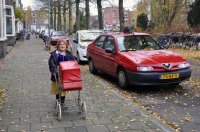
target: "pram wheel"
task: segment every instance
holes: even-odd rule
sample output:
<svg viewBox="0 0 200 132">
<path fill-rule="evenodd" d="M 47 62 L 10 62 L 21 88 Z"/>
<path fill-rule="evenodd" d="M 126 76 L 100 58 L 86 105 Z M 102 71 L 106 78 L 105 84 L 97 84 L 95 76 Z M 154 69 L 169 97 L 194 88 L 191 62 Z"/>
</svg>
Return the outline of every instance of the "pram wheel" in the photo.
<svg viewBox="0 0 200 132">
<path fill-rule="evenodd" d="M 61 105 L 62 104 L 58 103 L 57 108 L 57 116 L 58 116 L 57 118 L 60 122 L 62 119 L 62 114 Z"/>
<path fill-rule="evenodd" d="M 81 106 L 81 117 L 82 119 L 86 119 L 86 105 L 84 101 Z"/>
<path fill-rule="evenodd" d="M 56 100 L 55 105 L 56 110 L 57 110 L 59 102 L 59 100 Z"/>
</svg>

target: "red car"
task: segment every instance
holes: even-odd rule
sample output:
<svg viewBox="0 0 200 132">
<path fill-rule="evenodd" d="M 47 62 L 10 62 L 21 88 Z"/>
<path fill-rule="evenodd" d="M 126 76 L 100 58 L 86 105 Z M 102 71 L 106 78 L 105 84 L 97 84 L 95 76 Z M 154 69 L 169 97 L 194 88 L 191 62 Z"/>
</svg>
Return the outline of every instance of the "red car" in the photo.
<svg viewBox="0 0 200 132">
<path fill-rule="evenodd" d="M 56 46 L 57 42 L 61 39 L 66 39 L 68 42 L 68 38 L 64 31 L 53 31 L 51 34 L 51 38 L 50 43 L 51 45 Z"/>
<path fill-rule="evenodd" d="M 137 33 L 129 33 L 128 34 L 122 33 L 117 33 L 104 34 L 100 35 L 97 39 L 88 46 L 87 51 L 87 56 L 89 65 L 89 69 L 91 73 L 95 74 L 99 70 L 112 76 L 116 77 L 120 86 L 125 89 L 129 85 L 162 85 L 171 84 L 175 86 L 179 85 L 182 81 L 190 79 L 191 74 L 191 70 L 190 65 L 187 60 L 175 53 L 171 51 L 165 49 L 156 41 L 148 34 L 142 33 Z"/>
</svg>

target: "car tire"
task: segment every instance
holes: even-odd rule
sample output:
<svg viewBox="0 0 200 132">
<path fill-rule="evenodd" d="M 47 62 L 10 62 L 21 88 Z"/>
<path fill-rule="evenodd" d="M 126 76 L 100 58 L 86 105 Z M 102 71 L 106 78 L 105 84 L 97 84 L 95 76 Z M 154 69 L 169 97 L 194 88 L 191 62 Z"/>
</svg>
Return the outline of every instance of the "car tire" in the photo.
<svg viewBox="0 0 200 132">
<path fill-rule="evenodd" d="M 78 64 L 81 64 L 82 60 L 81 62 L 79 54 L 77 51 L 77 60 Z"/>
<path fill-rule="evenodd" d="M 118 83 L 121 88 L 127 88 L 129 84 L 127 75 L 125 70 L 124 69 L 120 69 L 118 72 Z"/>
<path fill-rule="evenodd" d="M 90 73 L 95 74 L 97 73 L 97 69 L 95 67 L 92 59 L 89 59 L 89 69 Z"/>
</svg>

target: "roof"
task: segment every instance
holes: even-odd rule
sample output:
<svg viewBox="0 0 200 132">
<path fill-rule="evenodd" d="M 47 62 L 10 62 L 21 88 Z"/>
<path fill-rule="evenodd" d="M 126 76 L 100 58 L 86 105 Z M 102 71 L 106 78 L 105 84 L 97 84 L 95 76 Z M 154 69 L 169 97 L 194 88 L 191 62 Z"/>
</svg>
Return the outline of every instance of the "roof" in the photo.
<svg viewBox="0 0 200 132">
<path fill-rule="evenodd" d="M 112 32 L 110 33 L 103 33 L 103 35 L 107 35 L 116 36 L 123 36 L 136 35 L 150 35 L 146 33 L 136 32 L 125 33 L 121 32 Z"/>
<path fill-rule="evenodd" d="M 81 33 L 82 32 L 103 32 L 103 30 L 78 30 L 77 32 Z"/>
</svg>

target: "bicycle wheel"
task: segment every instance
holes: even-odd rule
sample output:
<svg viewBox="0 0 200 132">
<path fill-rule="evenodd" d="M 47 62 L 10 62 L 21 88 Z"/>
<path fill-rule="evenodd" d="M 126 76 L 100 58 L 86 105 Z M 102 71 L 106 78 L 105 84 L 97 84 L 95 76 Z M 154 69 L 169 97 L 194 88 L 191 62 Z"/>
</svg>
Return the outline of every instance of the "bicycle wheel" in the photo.
<svg viewBox="0 0 200 132">
<path fill-rule="evenodd" d="M 190 43 L 185 43 L 184 48 L 182 49 L 189 50 L 190 49 L 192 44 Z"/>
</svg>

